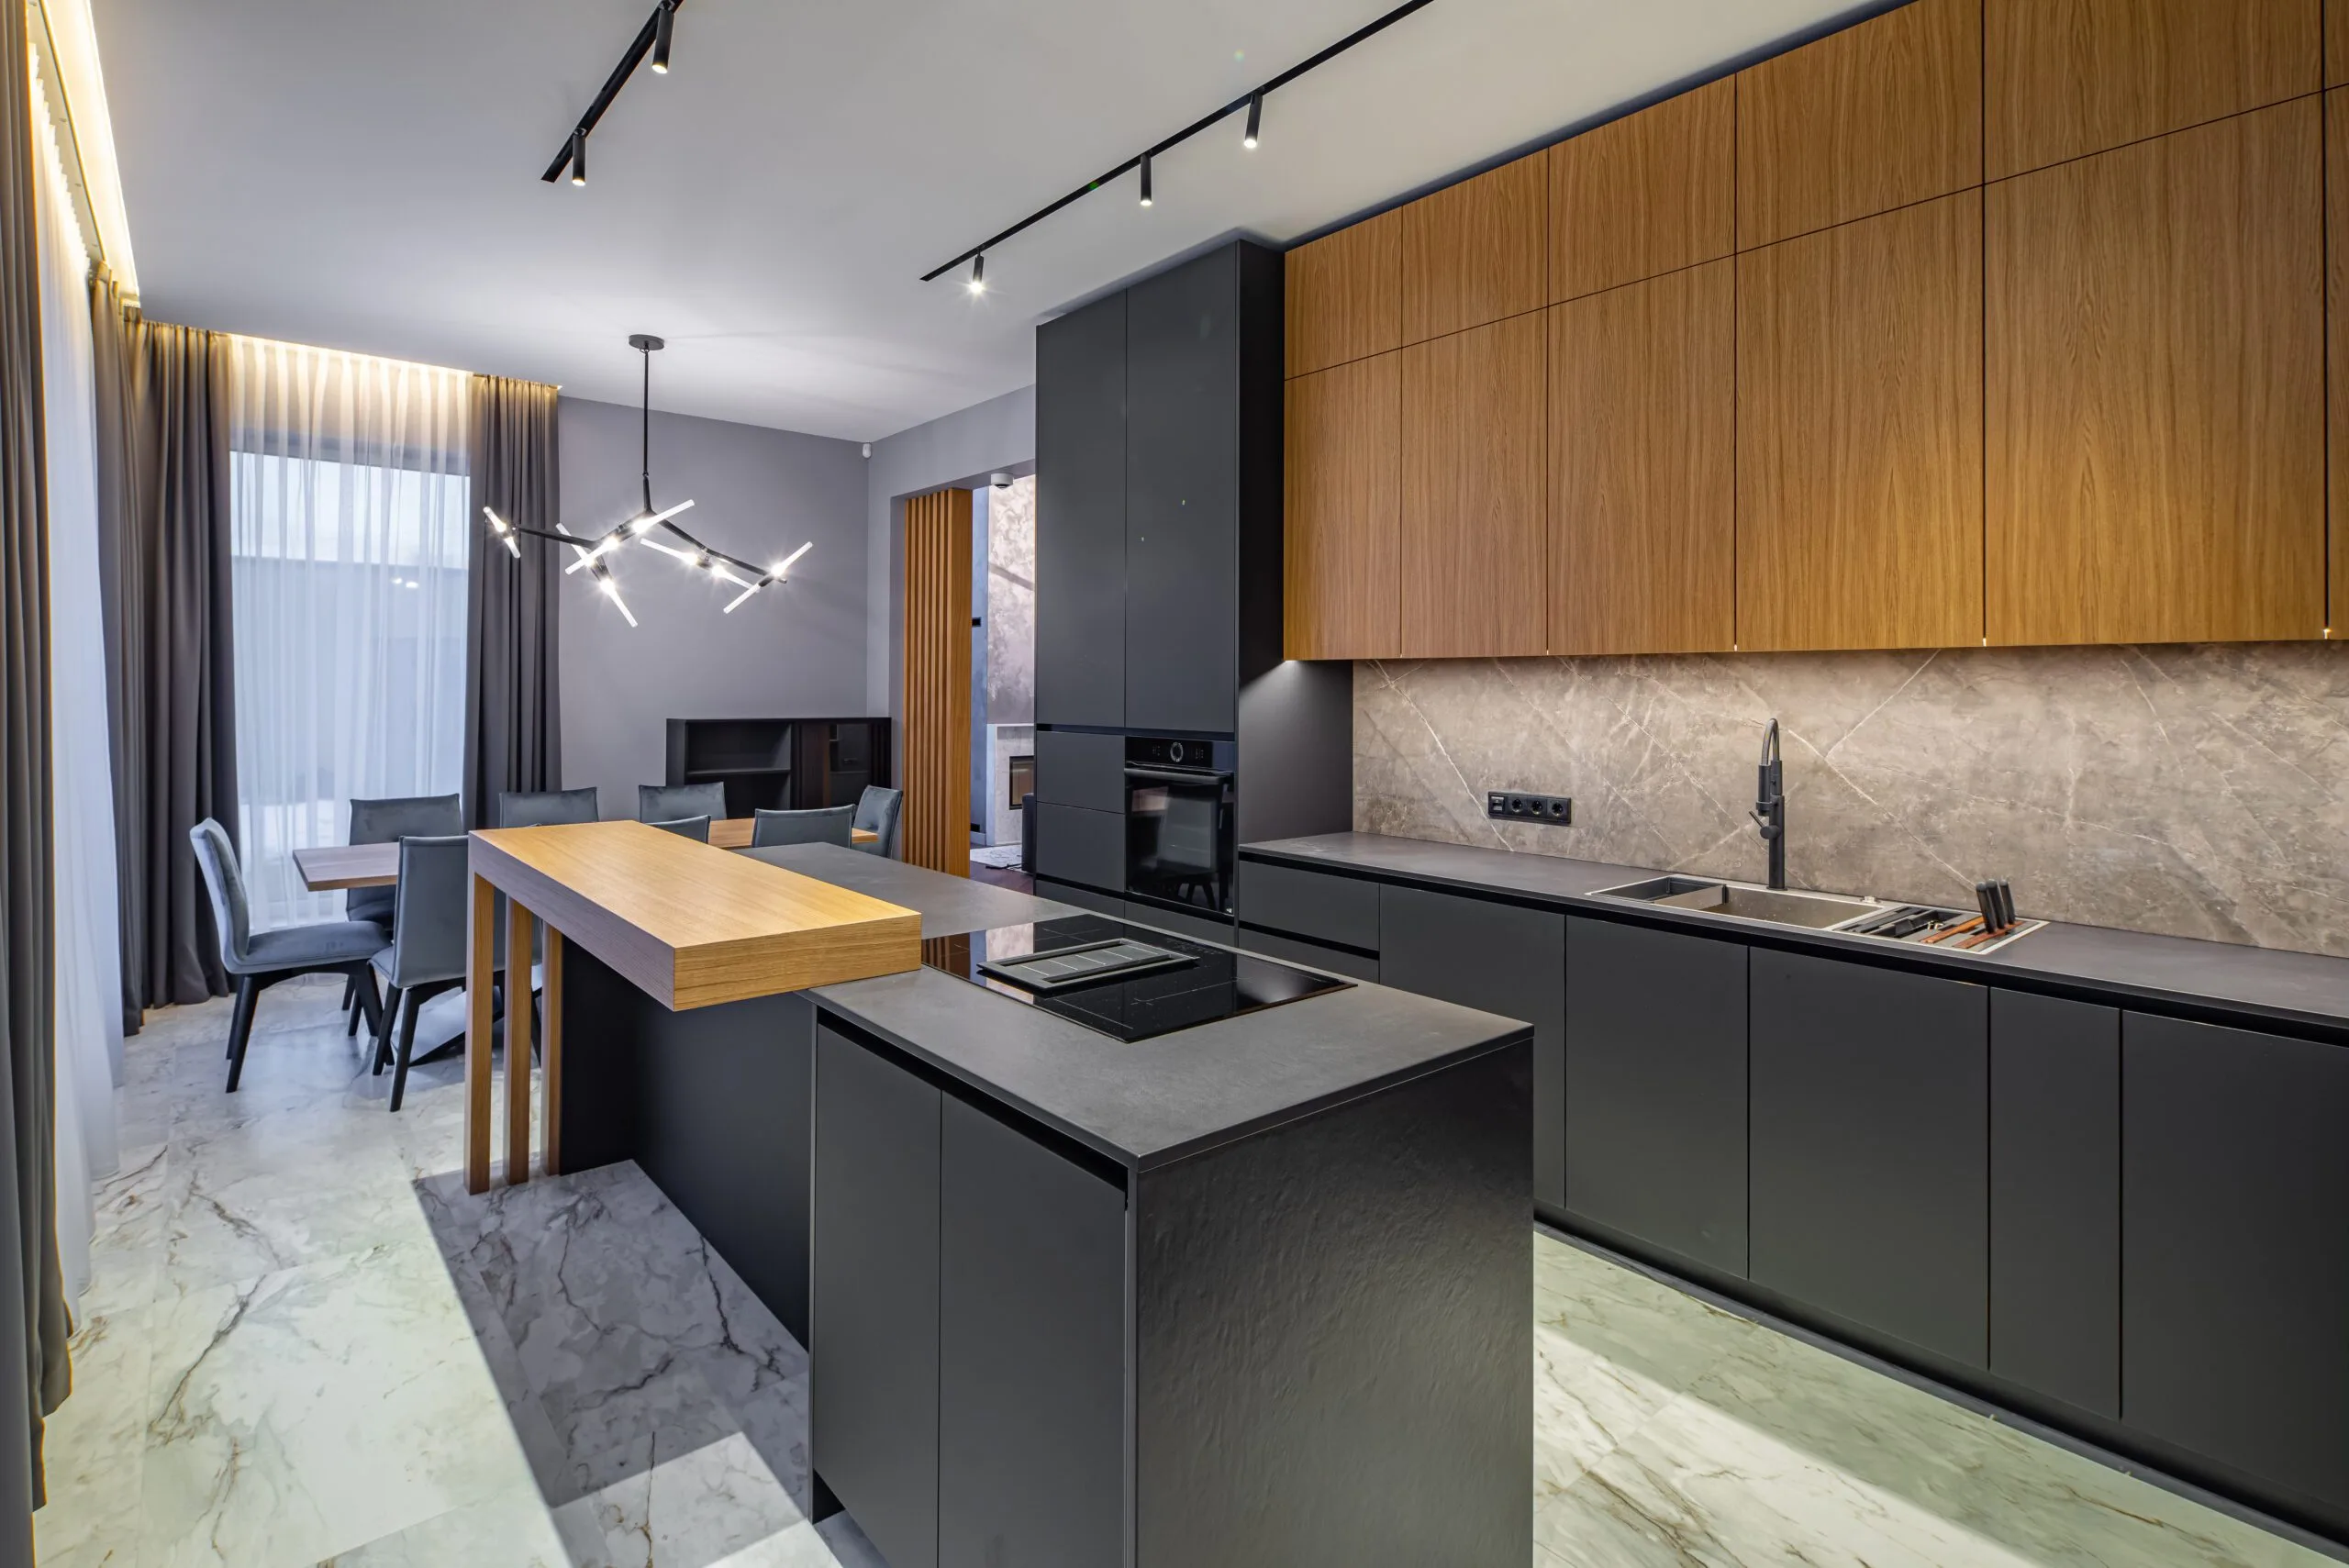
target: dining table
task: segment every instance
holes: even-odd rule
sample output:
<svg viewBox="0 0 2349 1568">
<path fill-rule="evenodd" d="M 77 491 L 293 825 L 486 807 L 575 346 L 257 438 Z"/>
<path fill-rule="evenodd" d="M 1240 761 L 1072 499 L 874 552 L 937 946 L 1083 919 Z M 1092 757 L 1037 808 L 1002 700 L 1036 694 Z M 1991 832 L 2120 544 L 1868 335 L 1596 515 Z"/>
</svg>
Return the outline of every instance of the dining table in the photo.
<svg viewBox="0 0 2349 1568">
<path fill-rule="evenodd" d="M 392 885 L 397 882 L 399 847 L 396 841 L 348 845 L 325 845 L 296 848 L 292 854 L 306 891 L 320 892 Z M 729 817 L 711 821 L 709 843 L 718 849 L 738 850 L 751 847 L 754 817 Z M 861 846 L 878 842 L 877 831 L 857 827 L 852 829 L 852 843 Z"/>
</svg>

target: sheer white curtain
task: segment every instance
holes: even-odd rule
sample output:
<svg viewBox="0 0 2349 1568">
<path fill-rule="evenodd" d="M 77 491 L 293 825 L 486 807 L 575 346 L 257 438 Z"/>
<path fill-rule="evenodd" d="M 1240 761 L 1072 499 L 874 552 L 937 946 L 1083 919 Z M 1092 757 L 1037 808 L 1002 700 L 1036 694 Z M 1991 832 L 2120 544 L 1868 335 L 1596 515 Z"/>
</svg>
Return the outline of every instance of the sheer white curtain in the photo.
<svg viewBox="0 0 2349 1568">
<path fill-rule="evenodd" d="M 59 1246 L 67 1299 L 75 1300 L 89 1283 L 95 1181 L 117 1167 L 117 1132 L 112 1099 L 122 1048 L 114 823 L 98 556 L 93 361 L 86 252 L 37 76 L 33 113 L 40 175 L 37 183 L 50 563 L 55 885 L 55 1167 Z"/>
<path fill-rule="evenodd" d="M 295 847 L 345 842 L 351 798 L 456 793 L 462 778 L 466 624 L 468 376 L 461 372 L 259 339 L 234 339 L 229 371 L 236 728 L 242 861 L 257 927 L 339 917 L 340 895 L 306 893 L 290 858 Z"/>
</svg>

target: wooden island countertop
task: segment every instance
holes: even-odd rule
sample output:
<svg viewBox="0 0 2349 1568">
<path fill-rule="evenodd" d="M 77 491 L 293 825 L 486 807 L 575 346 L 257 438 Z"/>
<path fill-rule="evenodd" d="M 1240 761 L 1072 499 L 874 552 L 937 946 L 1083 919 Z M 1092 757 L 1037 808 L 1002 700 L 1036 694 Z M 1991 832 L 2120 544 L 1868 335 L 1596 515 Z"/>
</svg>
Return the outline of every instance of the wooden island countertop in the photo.
<svg viewBox="0 0 2349 1568">
<path fill-rule="evenodd" d="M 640 823 L 615 821 L 473 831 L 471 835 L 467 1057 L 467 1182 L 478 1193 L 489 1185 L 495 896 L 508 897 L 507 953 L 530 952 L 534 920 L 546 923 L 544 1086 L 550 1130 L 556 1125 L 561 1092 L 561 972 L 562 944 L 575 941 L 663 1006 L 677 1011 L 909 971 L 919 964 L 921 919 L 913 910 Z M 507 1182 L 527 1181 L 529 1172 L 530 1008 L 508 1004 Z M 546 1170 L 559 1170 L 559 1147 L 550 1139 Z"/>
</svg>

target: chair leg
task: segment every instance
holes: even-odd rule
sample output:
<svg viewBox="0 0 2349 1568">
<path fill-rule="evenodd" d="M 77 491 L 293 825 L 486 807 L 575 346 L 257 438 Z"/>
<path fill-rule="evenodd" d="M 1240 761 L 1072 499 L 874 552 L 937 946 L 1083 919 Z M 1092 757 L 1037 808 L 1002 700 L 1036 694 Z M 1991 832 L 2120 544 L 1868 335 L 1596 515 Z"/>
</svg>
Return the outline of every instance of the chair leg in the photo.
<svg viewBox="0 0 2349 1568">
<path fill-rule="evenodd" d="M 359 973 L 353 971 L 347 979 L 346 989 L 341 1006 L 347 1016 L 347 1037 L 356 1036 L 361 1012 L 358 1002 Z"/>
<path fill-rule="evenodd" d="M 391 1112 L 395 1113 L 400 1109 L 404 1096 L 404 1089 L 409 1068 L 418 1006 L 414 994 L 405 996 L 400 1015 L 396 1060 L 389 1106 Z"/>
<path fill-rule="evenodd" d="M 399 1010 L 403 995 L 402 988 L 395 984 L 388 986 L 383 1004 L 378 1025 L 373 1036 L 372 1072 L 373 1075 L 380 1075 L 392 1060 L 392 1040 L 395 1019 Z"/>
<path fill-rule="evenodd" d="M 358 1006 L 360 1014 L 367 1025 L 371 1035 L 379 1031 L 383 1011 L 383 1005 L 373 963 L 361 964 L 353 973 L 353 982 L 358 993 Z"/>
<path fill-rule="evenodd" d="M 238 976 L 238 988 L 228 1052 L 229 1064 L 226 1092 L 237 1092 L 252 1023 L 257 998 L 261 986 L 257 977 L 246 974 Z"/>
</svg>

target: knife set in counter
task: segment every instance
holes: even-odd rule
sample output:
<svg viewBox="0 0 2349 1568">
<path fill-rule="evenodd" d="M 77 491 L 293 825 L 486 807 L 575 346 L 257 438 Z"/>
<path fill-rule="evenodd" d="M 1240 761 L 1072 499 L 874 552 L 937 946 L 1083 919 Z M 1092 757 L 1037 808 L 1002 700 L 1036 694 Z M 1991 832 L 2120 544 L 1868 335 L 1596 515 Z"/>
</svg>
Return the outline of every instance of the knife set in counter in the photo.
<svg viewBox="0 0 2349 1568">
<path fill-rule="evenodd" d="M 1844 934 L 1866 936 L 1914 945 L 1932 945 L 1960 951 L 1987 952 L 2041 928 L 2045 922 L 2018 918 L 2010 886 L 2003 878 L 1976 884 L 1978 913 L 1910 905 L 1898 906 L 1867 919 L 1839 928 Z"/>
</svg>

